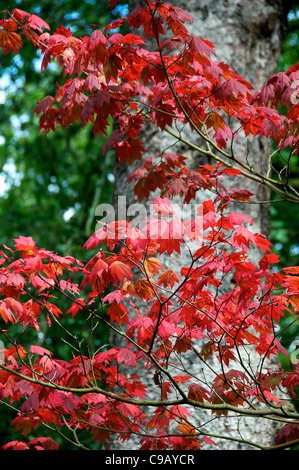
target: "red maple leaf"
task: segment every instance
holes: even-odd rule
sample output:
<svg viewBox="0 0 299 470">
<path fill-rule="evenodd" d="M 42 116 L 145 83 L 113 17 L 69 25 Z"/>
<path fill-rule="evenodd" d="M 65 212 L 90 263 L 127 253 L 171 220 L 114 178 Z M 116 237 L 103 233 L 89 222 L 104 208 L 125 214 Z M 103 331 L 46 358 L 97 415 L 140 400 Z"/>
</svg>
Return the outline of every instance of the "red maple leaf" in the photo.
<svg viewBox="0 0 299 470">
<path fill-rule="evenodd" d="M 131 166 L 135 160 L 142 160 L 142 153 L 145 152 L 145 149 L 142 142 L 136 137 L 132 137 L 122 141 L 116 147 L 116 154 L 118 157 L 120 163 L 126 161 Z"/>
<path fill-rule="evenodd" d="M 112 276 L 117 280 L 121 282 L 122 282 L 126 279 L 131 280 L 133 276 L 133 274 L 130 267 L 126 264 L 121 261 L 115 261 L 112 262 L 109 268 L 109 271 Z"/>
<path fill-rule="evenodd" d="M 192 38 L 189 45 L 191 51 L 192 51 L 209 56 L 212 54 L 215 54 L 215 48 L 212 42 L 206 39 L 196 37 L 192 37 Z"/>
<path fill-rule="evenodd" d="M 154 428 L 161 429 L 167 428 L 169 424 L 169 422 L 172 416 L 170 412 L 166 409 L 162 408 L 157 408 L 155 411 L 153 416 L 148 423 L 148 429 L 150 430 Z"/>
<path fill-rule="evenodd" d="M 275 438 L 275 442 L 277 445 L 294 441 L 299 439 L 299 425 L 298 421 L 293 423 L 289 423 L 285 425 L 284 425 Z"/>
<path fill-rule="evenodd" d="M 168 16 L 169 14 L 169 19 L 172 21 L 179 21 L 183 23 L 185 23 L 185 21 L 190 21 L 188 22 L 193 23 L 194 19 L 192 15 L 186 11 L 183 10 L 179 7 L 168 4 L 167 6 L 169 9 Z"/>
<path fill-rule="evenodd" d="M 43 31 L 43 28 L 50 30 L 50 28 L 48 24 L 38 16 L 34 14 L 33 14 L 29 16 L 27 26 L 33 29 L 35 29 L 41 32 Z"/>
<path fill-rule="evenodd" d="M 201 403 L 203 403 L 204 400 L 209 401 L 210 396 L 210 392 L 206 389 L 198 384 L 194 383 L 193 383 L 189 385 L 188 393 L 188 397 L 192 400 L 197 401 Z"/>
<path fill-rule="evenodd" d="M 12 311 L 7 307 L 6 302 L 1 300 L 0 303 L 0 315 L 5 322 L 7 324 L 9 320 L 13 322 L 14 322 L 15 319 Z"/>
<path fill-rule="evenodd" d="M 131 366 L 136 367 L 137 362 L 136 358 L 136 354 L 134 352 L 127 348 L 121 348 L 117 354 L 117 360 L 119 364 L 122 362 L 124 362 L 127 368 Z"/>
<path fill-rule="evenodd" d="M 224 82 L 219 82 L 214 85 L 214 95 L 215 99 L 222 103 L 225 101 L 229 104 L 232 110 L 240 108 L 244 103 L 248 103 L 252 98 L 251 90 L 253 89 L 252 85 L 242 78 L 243 77 L 235 76 L 230 78 Z"/>
<path fill-rule="evenodd" d="M 122 65 L 122 60 L 115 54 L 111 54 L 107 59 L 104 65 L 104 72 L 107 84 L 109 83 L 111 79 L 115 80 L 116 81 L 118 77 L 118 71 L 122 69 L 123 63 Z"/>
<path fill-rule="evenodd" d="M 48 95 L 45 97 L 40 101 L 38 101 L 38 105 L 35 108 L 33 112 L 34 114 L 35 112 L 38 116 L 41 112 L 45 113 L 48 109 L 52 107 L 52 106 L 55 101 L 54 97 Z"/>
<path fill-rule="evenodd" d="M 112 322 L 116 321 L 120 326 L 123 322 L 128 324 L 129 320 L 129 313 L 126 307 L 123 305 L 119 303 L 115 302 L 113 302 L 110 307 L 109 307 L 107 312 L 110 317 L 111 322 Z"/>
<path fill-rule="evenodd" d="M 103 444 L 110 438 L 110 429 L 126 441 L 133 433 L 144 434 L 144 428 L 155 430 L 150 439 L 144 438 L 140 447 L 154 449 L 198 449 L 203 441 L 212 444 L 209 438 L 204 439 L 188 421 L 188 414 L 184 408 L 166 402 L 173 386 L 183 383 L 189 400 L 243 406 L 244 399 L 260 399 L 261 388 L 264 397 L 280 406 L 274 391 L 281 381 L 291 394 L 298 384 L 298 366 L 283 375 L 279 369 L 249 379 L 241 370 L 228 369 L 236 359 L 233 348 L 251 346 L 262 356 L 286 352 L 273 335 L 273 321 L 278 323 L 284 312 L 295 313 L 299 308 L 299 267 L 290 267 L 283 272 L 272 269 L 278 258 L 271 250 L 271 243 L 263 236 L 246 228 L 254 222 L 244 214 L 230 212 L 228 204 L 237 201 L 249 202 L 252 192 L 223 186 L 227 175 L 236 177 L 241 171 L 221 165 L 204 165 L 197 169 L 186 167 L 189 157 L 145 149 L 141 138 L 149 123 L 160 130 L 181 129 L 192 120 L 191 128 L 202 133 L 199 145 L 206 139 L 212 147 L 225 148 L 228 140 L 237 135 L 231 130 L 239 128 L 245 135 L 262 136 L 277 141 L 280 148 L 297 146 L 299 66 L 276 74 L 253 96 L 251 84 L 235 74 L 230 65 L 210 61 L 215 46 L 206 39 L 190 36 L 184 24 L 194 18 L 181 9 L 163 2 L 146 2 L 145 8 L 140 5 L 129 16 L 127 25 L 144 30 L 146 38 L 153 37 L 158 49 L 152 53 L 141 36 L 112 31 L 125 23 L 123 18 L 109 24 L 102 33 L 97 27 L 90 36 L 75 38 L 69 28 L 61 26 L 53 33 L 36 34 L 49 26 L 37 16 L 15 8 L 12 20 L 0 20 L 0 45 L 5 53 L 20 50 L 22 34 L 42 51 L 42 71 L 55 59 L 62 69 L 62 85 L 58 85 L 55 97 L 47 96 L 38 103 L 34 111 L 40 118 L 40 130 L 47 132 L 79 123 L 93 128 L 94 135 L 108 135 L 102 153 L 111 147 L 119 162 L 133 164 L 147 152 L 149 157 L 129 175 L 128 182 L 134 183 L 134 194 L 141 200 L 158 194 L 151 207 L 155 212 L 141 230 L 124 220 L 105 225 L 88 239 L 84 247 L 96 249 L 100 243 L 105 246 L 85 263 L 38 249 L 31 237 L 17 237 L 14 249 L 0 253 L 0 320 L 21 330 L 20 341 L 30 327 L 39 328 L 42 318 L 66 320 L 65 313 L 73 316 L 80 312 L 84 322 L 84 331 L 94 331 L 103 321 L 122 335 L 123 347 L 102 349 L 100 353 L 90 356 L 87 347 L 68 361 L 54 358 L 50 350 L 33 344 L 27 352 L 18 342 L 4 351 L 7 368 L 0 370 L 0 395 L 22 411 L 12 423 L 27 436 L 40 422 L 92 431 Z M 208 340 L 199 353 L 204 362 L 213 355 L 227 371 L 209 384 L 212 394 L 191 376 L 171 376 L 171 370 L 163 369 L 179 356 L 189 355 L 195 341 Z M 195 218 L 182 222 L 167 197 L 180 196 L 183 202 L 194 200 L 199 189 L 216 196 L 202 203 Z M 164 271 L 159 256 L 166 251 L 170 268 L 173 256 L 178 259 L 187 237 L 194 242 L 195 253 L 190 249 L 190 263 L 177 273 L 171 269 Z M 151 385 L 157 387 L 165 406 L 159 407 L 147 418 L 131 398 L 145 398 Z M 14 440 L 3 448 L 57 449 L 57 444 L 46 438 L 34 438 L 27 445 Z M 124 371 L 129 367 L 135 370 L 140 359 L 153 378 L 152 384 Z M 297 438 L 296 428 L 283 430 L 280 443 Z M 251 243 L 262 251 L 260 262 L 249 261 Z M 222 293 L 223 277 L 232 274 L 234 283 L 228 292 Z M 165 435 L 163 428 L 168 428 L 172 418 L 180 435 Z M 108 385 L 101 393 L 87 393 L 94 382 Z M 62 331 L 78 341 L 80 332 L 63 327 Z M 276 108 L 279 103 L 287 108 L 287 115 L 282 117 Z M 143 277 L 133 277 L 133 267 L 141 273 Z M 166 27 L 171 33 L 159 40 Z M 177 54 L 163 54 L 175 47 Z M 110 0 L 110 6 L 114 8 L 119 0 Z M 112 120 L 118 126 L 110 133 Z M 218 415 L 227 414 L 219 406 Z M 77 275 L 84 281 L 76 285 Z M 67 307 L 59 299 L 70 302 Z"/>
<path fill-rule="evenodd" d="M 18 239 L 14 239 L 15 243 L 15 247 L 17 251 L 22 251 L 27 253 L 28 254 L 33 254 L 35 250 L 36 245 L 32 237 L 25 237 L 20 235 Z"/>
<path fill-rule="evenodd" d="M 142 6 L 138 6 L 135 10 L 132 11 L 128 17 L 128 25 L 134 28 L 138 28 L 142 26 L 144 29 L 145 34 L 147 39 L 151 37 L 158 37 L 162 34 L 164 34 L 163 22 L 158 22 L 155 25 L 151 19 L 151 15 L 150 11 Z"/>
<path fill-rule="evenodd" d="M 185 179 L 177 177 L 178 178 L 175 178 L 170 182 L 165 190 L 168 194 L 170 196 L 178 195 L 182 196 L 187 193 L 189 187 L 187 182 Z"/>
<path fill-rule="evenodd" d="M 101 90 L 101 88 L 99 80 L 97 75 L 93 73 L 90 73 L 85 80 L 84 87 L 84 88 L 89 90 L 91 91 L 95 88 L 99 90 Z M 110 102 L 110 98 L 109 96 L 109 100 Z"/>
<path fill-rule="evenodd" d="M 52 355 L 53 357 L 53 353 L 47 349 L 44 348 L 40 346 L 34 345 L 32 345 L 29 350 L 31 352 L 35 354 L 37 354 L 41 356 L 46 355 L 51 357 Z"/>
<path fill-rule="evenodd" d="M 90 36 L 87 43 L 87 47 L 89 50 L 93 50 L 99 46 L 100 44 L 105 45 L 107 45 L 107 40 L 101 30 L 97 29 L 90 35 Z"/>
<path fill-rule="evenodd" d="M 151 277 L 155 274 L 159 273 L 163 268 L 160 261 L 157 259 L 153 257 L 150 257 L 144 261 L 144 267 L 147 274 Z"/>
<path fill-rule="evenodd" d="M 50 438 L 44 437 L 37 437 L 28 442 L 28 445 L 32 445 L 36 448 L 38 447 L 42 449 L 43 450 L 57 450 L 59 449 L 59 445 L 58 442 Z"/>
<path fill-rule="evenodd" d="M 4 20 L 0 20 L 0 27 L 6 30 L 12 31 L 16 31 L 18 28 L 18 24 L 15 20 L 11 19 L 2 19 Z"/>
<path fill-rule="evenodd" d="M 123 23 L 125 18 L 121 18 L 119 19 L 114 21 L 108 24 L 105 28 L 104 33 L 106 34 L 108 30 L 112 29 L 113 30 L 118 29 Z M 112 40 L 113 36 L 118 36 L 123 39 L 123 35 L 119 33 L 116 33 L 109 37 L 109 42 L 115 44 L 114 40 L 113 39 Z M 116 0 L 115 2 L 116 4 L 118 0 Z M 121 40 L 120 44 L 122 42 Z"/>
<path fill-rule="evenodd" d="M 20 9 L 15 8 L 13 11 L 13 16 L 18 20 L 22 20 L 24 18 L 28 19 L 31 15 L 27 12 Z"/>
<path fill-rule="evenodd" d="M 8 450 L 11 448 L 14 450 L 28 450 L 29 448 L 29 446 L 24 442 L 19 441 L 15 440 L 13 441 L 11 441 L 4 445 L 2 447 L 3 450 Z"/>
<path fill-rule="evenodd" d="M 162 238 L 160 244 L 160 252 L 161 254 L 165 252 L 165 251 L 170 255 L 175 251 L 180 254 L 181 252 L 181 240 L 179 239 L 174 239 L 170 238 L 166 239 Z"/>
</svg>

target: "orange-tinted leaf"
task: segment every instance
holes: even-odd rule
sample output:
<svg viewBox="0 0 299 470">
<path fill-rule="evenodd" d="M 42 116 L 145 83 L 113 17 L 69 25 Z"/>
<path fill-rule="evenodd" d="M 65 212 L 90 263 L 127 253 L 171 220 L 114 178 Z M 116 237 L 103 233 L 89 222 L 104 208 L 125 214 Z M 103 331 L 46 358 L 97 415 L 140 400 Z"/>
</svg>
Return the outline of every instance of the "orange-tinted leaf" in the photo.
<svg viewBox="0 0 299 470">
<path fill-rule="evenodd" d="M 283 286 L 288 288 L 289 290 L 289 292 L 295 292 L 295 293 L 299 291 L 299 276 L 292 275 L 288 275 L 284 277 L 284 282 Z"/>
<path fill-rule="evenodd" d="M 120 261 L 114 261 L 110 266 L 110 272 L 113 277 L 117 280 L 121 282 L 123 282 L 125 279 L 130 280 L 132 279 L 133 275 L 130 267 L 124 263 Z"/>
<path fill-rule="evenodd" d="M 217 113 L 211 113 L 208 117 L 206 121 L 206 124 L 207 128 L 214 127 L 212 128 L 216 131 L 220 128 L 224 129 L 225 127 L 225 123 L 222 117 Z"/>
<path fill-rule="evenodd" d="M 151 278 L 153 274 L 158 274 L 163 268 L 160 261 L 158 259 L 151 257 L 152 258 L 148 258 L 144 263 L 144 267 L 147 273 Z"/>
<path fill-rule="evenodd" d="M 11 356 L 17 356 L 21 358 L 23 358 L 28 354 L 22 346 L 14 347 L 16 346 L 11 346 L 11 347 L 5 350 L 5 358 L 7 358 Z"/>
<path fill-rule="evenodd" d="M 0 301 L 0 315 L 5 322 L 5 323 L 9 323 L 7 322 L 10 321 L 14 322 L 14 317 L 13 313 L 9 307 L 7 305 L 5 301 Z"/>
<path fill-rule="evenodd" d="M 292 295 L 289 299 L 290 302 L 293 307 L 297 310 L 299 310 L 299 296 L 297 293 L 296 295 Z"/>
<path fill-rule="evenodd" d="M 158 281 L 159 285 L 163 284 L 163 287 L 167 287 L 168 286 L 173 287 L 175 283 L 179 283 L 179 279 L 177 275 L 174 271 L 170 270 L 166 270 L 159 276 L 159 280 Z"/>
<path fill-rule="evenodd" d="M 209 341 L 201 350 L 201 356 L 206 360 L 211 356 L 216 349 L 216 345 L 211 341 Z"/>
<path fill-rule="evenodd" d="M 154 298 L 155 293 L 150 283 L 147 279 L 143 278 L 138 281 L 136 285 L 136 291 L 140 298 L 144 300 L 150 300 Z"/>
<path fill-rule="evenodd" d="M 0 46 L 2 49 L 5 55 L 12 51 L 13 52 L 18 53 L 19 48 L 22 48 L 22 40 L 19 34 L 13 31 L 8 30 L 4 29 L 0 29 Z"/>
<path fill-rule="evenodd" d="M 299 266 L 294 266 L 292 267 L 282 268 L 282 270 L 289 274 L 293 274 L 294 275 L 298 274 L 299 276 Z"/>
<path fill-rule="evenodd" d="M 11 19 L 5 19 L 0 21 L 0 26 L 4 28 L 3 29 L 11 31 L 16 31 L 18 28 L 18 26 L 17 22 Z"/>
<path fill-rule="evenodd" d="M 196 431 L 195 430 L 191 423 L 185 422 L 181 422 L 178 428 L 181 433 L 184 434 L 190 435 L 191 434 L 195 434 Z"/>
</svg>

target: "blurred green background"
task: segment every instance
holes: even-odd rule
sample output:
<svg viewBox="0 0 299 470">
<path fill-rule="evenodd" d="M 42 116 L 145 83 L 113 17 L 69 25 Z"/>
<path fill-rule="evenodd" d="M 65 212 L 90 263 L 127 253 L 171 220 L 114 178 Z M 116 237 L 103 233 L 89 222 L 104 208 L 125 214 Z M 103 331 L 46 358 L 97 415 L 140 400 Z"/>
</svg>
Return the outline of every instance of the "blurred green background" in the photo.
<svg viewBox="0 0 299 470">
<path fill-rule="evenodd" d="M 47 137 L 44 133 L 39 134 L 37 116 L 32 114 L 37 100 L 56 92 L 55 82 L 60 79 L 59 70 L 51 64 L 46 73 L 40 73 L 40 57 L 29 44 L 24 43 L 24 47 L 18 56 L 0 54 L 0 238 L 1 244 L 12 245 L 12 239 L 21 235 L 33 237 L 39 247 L 43 247 L 61 254 L 68 254 L 80 259 L 88 257 L 82 246 L 95 229 L 95 208 L 101 203 L 112 201 L 113 185 L 113 154 L 108 152 L 104 157 L 100 154 L 105 139 L 94 138 L 91 127 L 83 129 L 79 126 L 69 127 L 63 130 L 59 129 Z M 126 13 L 126 4 L 123 0 L 118 7 L 111 11 L 108 7 L 108 1 L 102 2 L 94 0 L 39 0 L 38 5 L 32 0 L 14 1 L 14 7 L 39 15 L 50 25 L 52 31 L 61 24 L 71 28 L 77 36 L 89 35 L 93 29 L 90 25 L 98 25 L 102 28 L 111 21 Z M 288 202 L 272 203 L 271 212 L 271 239 L 276 253 L 280 255 L 282 266 L 299 265 L 299 242 L 298 238 L 299 216 L 299 207 Z M 295 6 L 290 15 L 279 66 L 279 70 L 284 70 L 299 61 L 299 15 Z M 13 433 L 9 425 L 16 413 L 0 405 L 0 447 L 9 440 L 22 439 L 22 435 Z M 43 342 L 46 347 L 51 344 L 51 350 L 63 358 L 69 348 L 60 341 L 59 329 L 51 328 L 51 339 L 44 331 Z M 297 324 L 283 336 L 283 344 L 288 348 L 299 335 Z M 293 166 L 294 182 L 299 186 L 299 163 L 294 159 Z M 1 11 L 13 7 L 9 0 L 1 0 Z M 69 449 L 68 444 L 58 438 L 61 449 Z M 76 317 L 72 320 L 74 329 L 80 320 Z M 282 326 L 286 325 L 290 320 L 287 316 Z M 103 337 L 99 342 L 107 340 L 103 331 Z M 90 443 L 90 438 L 86 435 L 86 442 Z M 39 429 L 37 435 L 42 435 Z"/>
</svg>

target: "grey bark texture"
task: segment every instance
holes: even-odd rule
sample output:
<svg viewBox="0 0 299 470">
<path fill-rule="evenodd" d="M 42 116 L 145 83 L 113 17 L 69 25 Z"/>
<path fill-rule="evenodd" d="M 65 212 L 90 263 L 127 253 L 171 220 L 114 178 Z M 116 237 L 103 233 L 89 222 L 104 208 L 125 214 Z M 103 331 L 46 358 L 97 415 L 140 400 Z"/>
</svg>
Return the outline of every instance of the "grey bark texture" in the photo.
<svg viewBox="0 0 299 470">
<path fill-rule="evenodd" d="M 282 1 L 269 0 L 172 0 L 171 4 L 178 6 L 194 16 L 194 22 L 187 26 L 191 35 L 208 39 L 214 43 L 217 55 L 216 60 L 228 63 L 236 72 L 247 80 L 257 89 L 272 75 L 276 73 L 285 22 L 285 14 Z M 229 417 L 211 418 L 211 414 L 198 409 L 192 418 L 197 425 L 202 425 L 205 430 L 233 438 L 256 442 L 266 446 L 271 445 L 276 431 L 270 421 L 261 419 Z M 249 145 L 245 140 L 240 140 L 234 151 L 251 161 L 256 168 L 261 169 L 266 163 L 266 144 L 261 140 L 256 140 Z M 269 204 L 252 204 L 244 206 L 239 205 L 235 210 L 245 212 L 256 221 L 254 230 L 269 236 Z M 149 127 L 142 136 L 149 155 L 159 154 L 174 142 L 166 133 L 162 134 Z M 125 182 L 131 170 L 124 165 L 115 167 L 115 204 L 118 196 L 126 196 L 127 205 L 134 203 L 133 188 Z M 239 178 L 232 184 L 248 190 L 256 195 L 255 202 L 269 200 L 269 191 L 252 180 Z M 208 368 L 204 369 L 196 356 L 191 354 L 184 364 L 185 368 L 197 377 L 201 377 L 208 383 L 214 379 Z M 190 167 L 198 168 L 206 162 L 195 152 L 179 144 L 169 151 L 188 155 Z M 178 267 L 189 264 L 188 252 L 183 252 L 181 256 L 163 257 L 162 262 L 166 269 L 175 269 L 174 262 Z M 122 443 L 115 440 L 109 445 L 109 449 L 138 449 L 139 438 L 132 437 L 129 442 Z M 242 445 L 237 441 L 218 439 L 220 449 L 251 449 L 246 444 Z M 159 398 L 151 373 L 142 369 L 137 372 L 147 384 L 151 385 L 153 397 Z M 253 368 L 258 365 L 259 358 L 252 353 L 246 359 Z M 142 3 L 135 0 L 128 0 L 131 11 Z M 211 197 L 203 191 L 198 197 L 198 203 Z M 210 367 L 220 370 L 216 359 L 211 359 Z M 111 336 L 112 345 L 119 345 L 118 339 Z M 140 305 L 141 310 L 145 309 L 147 305 Z M 252 255 L 256 262 L 257 252 Z"/>
</svg>

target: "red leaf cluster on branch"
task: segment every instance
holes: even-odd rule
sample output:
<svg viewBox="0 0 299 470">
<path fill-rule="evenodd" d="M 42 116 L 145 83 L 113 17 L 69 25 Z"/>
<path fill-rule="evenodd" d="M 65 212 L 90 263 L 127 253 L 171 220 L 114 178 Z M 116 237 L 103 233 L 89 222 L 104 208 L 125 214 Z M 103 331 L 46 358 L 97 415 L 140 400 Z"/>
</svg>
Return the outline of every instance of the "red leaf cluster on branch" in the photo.
<svg viewBox="0 0 299 470">
<path fill-rule="evenodd" d="M 225 175 L 237 177 L 243 172 L 219 161 L 215 166 L 206 165 L 190 170 L 183 155 L 163 152 L 158 159 L 150 155 L 143 160 L 145 149 L 141 137 L 142 130 L 149 121 L 162 131 L 173 133 L 171 126 L 188 126 L 196 138 L 194 148 L 205 152 L 200 143 L 203 139 L 211 150 L 225 151 L 237 134 L 225 118 L 235 121 L 246 135 L 264 136 L 275 141 L 280 147 L 291 146 L 297 152 L 297 89 L 298 67 L 272 77 L 258 92 L 226 64 L 213 61 L 214 45 L 206 39 L 190 36 L 185 24 L 193 18 L 179 8 L 161 2 L 146 2 L 127 17 L 107 26 L 104 32 L 97 29 L 88 37 L 77 38 L 62 25 L 52 34 L 42 31 L 49 26 L 38 17 L 16 9 L 0 22 L 0 45 L 4 53 L 17 53 L 24 39 L 32 41 L 43 53 L 42 70 L 46 71 L 50 61 L 55 60 L 61 68 L 63 80 L 54 96 L 47 96 L 37 104 L 35 111 L 40 117 L 40 131 L 50 132 L 78 121 L 84 126 L 91 122 L 95 136 L 108 135 L 111 119 L 118 125 L 106 141 L 104 151 L 112 147 L 120 163 L 142 161 L 129 176 L 128 182 L 135 182 L 134 193 L 140 201 L 159 189 L 162 195 L 152 200 L 153 215 L 141 229 L 126 221 L 117 221 L 102 227 L 86 241 L 85 249 L 99 249 L 86 263 L 39 248 L 32 238 L 20 236 L 12 248 L 4 247 L 0 259 L 0 302 L 1 332 L 6 347 L 0 369 L 0 400 L 20 410 L 11 424 L 25 436 L 40 425 L 72 432 L 74 445 L 78 445 L 78 431 L 87 430 L 104 445 L 114 433 L 124 442 L 134 434 L 140 435 L 140 449 L 199 449 L 205 443 L 213 443 L 211 437 L 190 420 L 190 407 L 207 409 L 219 416 L 231 412 L 241 416 L 286 415 L 276 390 L 284 386 L 291 394 L 299 384 L 297 366 L 287 372 L 263 367 L 264 360 L 284 351 L 277 337 L 276 326 L 286 310 L 296 315 L 299 295 L 298 268 L 284 272 L 273 269 L 278 260 L 266 238 L 251 230 L 252 220 L 230 210 L 230 201 L 250 201 L 251 192 L 223 186 Z M 43 319 L 59 326 L 72 346 L 73 355 L 71 360 L 54 358 L 51 351 L 37 345 L 22 346 L 23 336 L 30 327 L 39 330 Z M 89 323 L 107 326 L 124 339 L 123 347 L 106 348 L 92 353 L 82 344 L 81 333 Z M 191 351 L 203 365 L 214 355 L 222 367 L 211 384 L 183 369 L 184 359 Z M 198 206 L 194 216 L 186 220 L 177 215 L 169 199 L 179 195 L 184 203 L 190 203 L 203 188 L 215 196 Z M 178 256 L 183 248 L 189 251 L 190 263 L 179 270 L 164 269 L 161 255 Z M 133 28 L 143 27 L 146 39 L 155 39 L 157 48 L 151 53 L 140 36 L 112 32 L 125 21 Z M 56 449 L 58 445 L 50 439 L 37 438 L 26 443 L 14 441 L 3 447 Z M 256 370 L 244 362 L 242 354 L 252 347 L 262 359 Z M 82 331 L 68 331 L 67 316 L 82 316 Z M 260 248 L 261 258 L 255 266 L 250 260 L 250 248 Z M 137 373 L 142 368 L 153 378 L 148 387 Z M 277 109 L 279 101 L 289 110 L 285 118 Z M 17 324 L 23 331 L 17 340 L 12 329 Z M 151 390 L 156 388 L 159 398 L 151 399 Z M 149 417 L 143 410 L 154 406 L 154 411 Z M 228 278 L 230 289 L 222 290 Z M 62 298 L 69 306 L 62 308 Z M 165 39 L 165 31 L 172 36 Z"/>
</svg>

